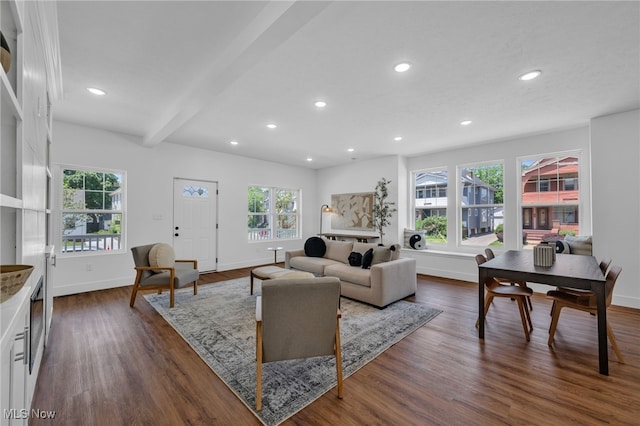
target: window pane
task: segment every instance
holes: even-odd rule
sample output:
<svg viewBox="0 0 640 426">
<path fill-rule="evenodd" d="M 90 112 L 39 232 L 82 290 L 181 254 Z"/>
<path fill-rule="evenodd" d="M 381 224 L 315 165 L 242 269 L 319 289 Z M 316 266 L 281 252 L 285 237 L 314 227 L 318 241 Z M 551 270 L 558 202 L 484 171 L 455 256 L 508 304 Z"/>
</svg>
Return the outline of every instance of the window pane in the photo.
<svg viewBox="0 0 640 426">
<path fill-rule="evenodd" d="M 293 213 L 297 211 L 297 191 L 281 190 L 276 190 L 276 213 Z"/>
<path fill-rule="evenodd" d="M 207 187 L 199 186 L 187 186 L 183 187 L 183 197 L 206 198 L 210 197 L 209 196 L 209 191 Z"/>
<path fill-rule="evenodd" d="M 295 238 L 297 235 L 297 217 L 294 215 L 277 215 L 277 238 Z"/>
<path fill-rule="evenodd" d="M 270 194 L 269 188 L 253 187 L 249 187 L 249 212 L 256 213 L 269 211 L 269 192 Z"/>
<path fill-rule="evenodd" d="M 256 240 L 271 239 L 271 231 L 270 226 L 269 215 L 264 214 L 262 215 L 258 214 L 252 215 L 250 214 L 248 217 L 248 222 L 249 240 Z"/>
<path fill-rule="evenodd" d="M 526 238 L 526 244 L 529 248 L 541 241 L 554 241 L 562 238 L 567 234 L 578 235 L 579 231 L 578 207 L 579 203 L 579 158 L 575 156 L 551 156 L 532 158 L 521 161 L 522 191 L 521 205 L 522 213 L 522 231 Z"/>
<path fill-rule="evenodd" d="M 111 250 L 119 250 L 121 247 L 121 234 L 122 214 L 66 213 L 62 217 L 63 225 L 62 248 L 62 252 L 94 251 Z"/>
<path fill-rule="evenodd" d="M 446 169 L 434 169 L 414 173 L 415 197 L 414 203 L 415 215 L 415 221 L 414 225 L 416 230 L 426 230 L 426 237 L 428 242 L 433 243 L 447 243 L 447 197 L 448 175 Z"/>
<path fill-rule="evenodd" d="M 461 168 L 460 180 L 461 184 L 461 207 L 462 245 L 477 246 L 502 246 L 502 225 L 504 218 L 503 200 L 504 174 L 502 163 L 487 165 Z"/>
</svg>

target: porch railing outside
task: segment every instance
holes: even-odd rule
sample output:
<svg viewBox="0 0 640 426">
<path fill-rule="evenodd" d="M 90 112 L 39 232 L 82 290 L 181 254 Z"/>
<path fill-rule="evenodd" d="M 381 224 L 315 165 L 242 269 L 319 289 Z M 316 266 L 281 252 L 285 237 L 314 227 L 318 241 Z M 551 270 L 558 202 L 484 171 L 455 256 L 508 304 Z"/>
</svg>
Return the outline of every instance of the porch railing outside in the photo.
<svg viewBox="0 0 640 426">
<path fill-rule="evenodd" d="M 115 250 L 119 250 L 121 247 L 121 234 L 86 234 L 82 235 L 64 235 L 62 238 L 62 252 L 79 252 L 92 251 Z"/>
<path fill-rule="evenodd" d="M 253 228 L 248 230 L 248 237 L 249 241 L 268 240 L 273 239 L 272 234 L 270 229 L 260 228 Z M 297 229 L 276 229 L 276 239 L 292 239 L 297 237 Z"/>
</svg>

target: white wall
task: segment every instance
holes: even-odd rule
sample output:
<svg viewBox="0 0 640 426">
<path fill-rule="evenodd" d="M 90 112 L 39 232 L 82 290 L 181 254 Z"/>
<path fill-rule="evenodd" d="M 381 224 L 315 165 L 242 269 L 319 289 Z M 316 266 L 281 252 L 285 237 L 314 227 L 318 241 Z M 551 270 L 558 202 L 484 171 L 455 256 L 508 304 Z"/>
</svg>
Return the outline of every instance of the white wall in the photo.
<svg viewBox="0 0 640 426">
<path fill-rule="evenodd" d="M 640 309 L 640 167 L 640 109 L 628 112 L 610 115 L 591 119 L 593 217 L 594 255 L 599 258 L 612 257 L 613 263 L 622 267 L 622 273 L 618 279 L 614 293 L 613 303 Z"/>
<path fill-rule="evenodd" d="M 132 284 L 135 277 L 130 247 L 157 242 L 172 243 L 173 193 L 173 178 L 177 177 L 218 182 L 218 267 L 219 271 L 273 262 L 273 253 L 265 249 L 274 243 L 264 242 L 247 242 L 247 187 L 252 184 L 301 188 L 302 239 L 277 243 L 288 249 L 301 248 L 305 237 L 317 232 L 319 213 L 316 208 L 316 171 L 305 168 L 301 168 L 164 143 L 153 148 L 141 147 L 139 138 L 62 122 L 54 122 L 55 143 L 52 147 L 52 163 L 126 171 L 126 194 L 127 204 L 126 221 L 127 249 L 120 254 L 108 253 L 73 255 L 59 254 L 55 280 L 55 296 Z M 56 205 L 59 213 L 60 194 L 55 193 Z M 285 254 L 279 252 L 279 261 Z M 154 215 L 163 219 L 154 220 Z"/>
</svg>

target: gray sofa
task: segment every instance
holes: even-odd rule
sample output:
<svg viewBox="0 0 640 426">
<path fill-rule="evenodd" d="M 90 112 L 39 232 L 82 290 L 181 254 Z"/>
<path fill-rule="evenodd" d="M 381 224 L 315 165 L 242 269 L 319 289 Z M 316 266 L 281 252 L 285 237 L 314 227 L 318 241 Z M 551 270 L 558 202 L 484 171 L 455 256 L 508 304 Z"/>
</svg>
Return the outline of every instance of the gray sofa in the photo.
<svg viewBox="0 0 640 426">
<path fill-rule="evenodd" d="M 416 265 L 415 259 L 405 258 L 400 258 L 400 247 L 397 243 L 393 245 L 395 250 L 390 250 L 390 246 L 380 247 L 374 243 L 364 243 L 328 240 L 323 238 L 326 245 L 326 251 L 322 257 L 310 257 L 306 255 L 304 249 L 285 251 L 285 268 L 310 272 L 318 276 L 329 276 L 339 278 L 341 283 L 341 295 L 379 307 L 383 307 L 391 303 L 411 295 L 415 294 L 417 288 Z M 350 253 L 357 252 L 364 254 L 370 248 L 375 250 L 372 264 L 370 269 L 350 265 L 348 260 Z"/>
</svg>

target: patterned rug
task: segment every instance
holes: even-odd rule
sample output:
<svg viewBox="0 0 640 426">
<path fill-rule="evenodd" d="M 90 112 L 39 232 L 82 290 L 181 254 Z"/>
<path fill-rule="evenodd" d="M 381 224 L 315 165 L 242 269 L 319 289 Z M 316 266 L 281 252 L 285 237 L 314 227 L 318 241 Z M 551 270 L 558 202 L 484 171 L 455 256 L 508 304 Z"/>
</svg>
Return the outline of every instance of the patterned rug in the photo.
<svg viewBox="0 0 640 426">
<path fill-rule="evenodd" d="M 336 386 L 335 361 L 333 357 L 324 357 L 268 363 L 263 365 L 263 409 L 259 412 L 255 412 L 255 294 L 260 294 L 260 285 L 254 292 L 254 296 L 249 296 L 249 278 L 242 278 L 199 287 L 197 296 L 188 288 L 176 291 L 175 308 L 168 309 L 168 293 L 145 295 L 146 299 L 189 344 L 211 368 L 244 403 L 262 423 L 269 426 L 279 424 Z M 424 305 L 401 301 L 392 304 L 383 310 L 348 299 L 341 298 L 342 319 L 340 323 L 344 378 L 348 377 L 390 347 L 438 315 L 441 311 Z M 345 389 L 349 386 L 345 380 Z"/>
</svg>

